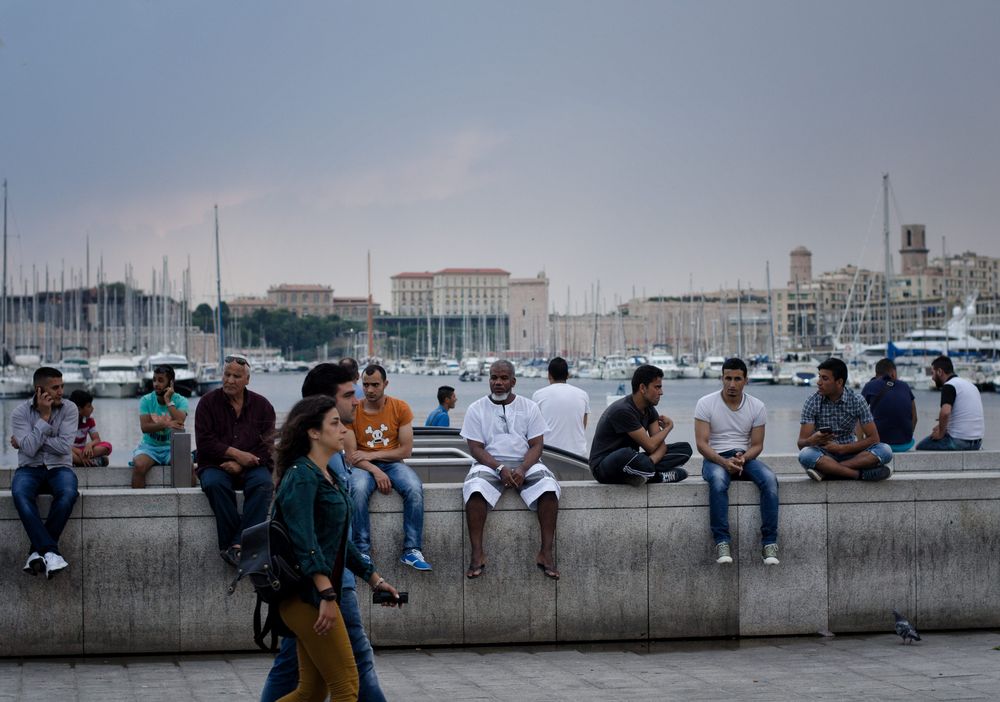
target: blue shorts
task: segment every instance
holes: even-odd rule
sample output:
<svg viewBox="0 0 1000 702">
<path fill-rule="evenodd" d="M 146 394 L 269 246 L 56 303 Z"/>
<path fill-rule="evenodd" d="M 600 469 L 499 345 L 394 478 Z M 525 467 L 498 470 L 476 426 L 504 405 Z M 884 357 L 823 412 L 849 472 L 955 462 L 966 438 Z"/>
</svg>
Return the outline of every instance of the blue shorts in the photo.
<svg viewBox="0 0 1000 702">
<path fill-rule="evenodd" d="M 144 454 L 152 458 L 155 465 L 171 465 L 171 453 L 169 445 L 163 446 L 154 446 L 144 443 L 140 443 L 132 453 L 132 460 L 128 461 L 130 466 L 134 466 L 134 458 L 139 455 Z"/>
</svg>

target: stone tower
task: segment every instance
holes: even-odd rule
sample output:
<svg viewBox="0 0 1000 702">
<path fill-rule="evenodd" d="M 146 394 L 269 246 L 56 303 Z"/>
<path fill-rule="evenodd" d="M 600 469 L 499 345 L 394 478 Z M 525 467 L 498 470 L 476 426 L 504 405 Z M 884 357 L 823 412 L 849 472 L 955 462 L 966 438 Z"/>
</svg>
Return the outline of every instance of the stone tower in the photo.
<svg viewBox="0 0 1000 702">
<path fill-rule="evenodd" d="M 927 268 L 928 250 L 926 246 L 925 225 L 919 224 L 903 224 L 901 228 L 901 250 L 900 248 L 902 271 L 903 275 L 916 274 Z"/>
<path fill-rule="evenodd" d="M 793 284 L 797 281 L 801 284 L 812 280 L 811 252 L 805 246 L 800 246 L 790 252 L 790 274 L 789 283 Z"/>
</svg>

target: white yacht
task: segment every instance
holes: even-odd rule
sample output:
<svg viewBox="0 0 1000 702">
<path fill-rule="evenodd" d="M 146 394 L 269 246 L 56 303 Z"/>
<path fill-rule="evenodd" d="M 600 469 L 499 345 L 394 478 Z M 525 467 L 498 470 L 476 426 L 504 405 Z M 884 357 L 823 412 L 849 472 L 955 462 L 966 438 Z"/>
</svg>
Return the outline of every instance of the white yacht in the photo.
<svg viewBox="0 0 1000 702">
<path fill-rule="evenodd" d="M 174 369 L 175 376 L 174 383 L 175 390 L 184 396 L 189 397 L 197 391 L 198 377 L 190 365 L 185 355 L 164 352 L 148 356 L 143 363 L 143 392 L 150 392 L 153 388 L 153 370 L 159 366 L 168 366 Z"/>
<path fill-rule="evenodd" d="M 677 365 L 678 371 L 678 377 L 684 379 L 699 379 L 703 377 L 703 372 L 701 367 L 694 361 L 693 357 L 683 356 Z"/>
<path fill-rule="evenodd" d="M 666 354 L 651 354 L 648 358 L 648 363 L 659 368 L 663 373 L 664 380 L 676 379 L 680 377 L 681 371 L 673 355 Z"/>
<path fill-rule="evenodd" d="M 93 374 L 88 360 L 82 356 L 63 356 L 63 358 L 56 366 L 62 373 L 64 388 L 64 394 L 68 397 L 74 390 L 82 390 L 89 391 L 93 381 Z"/>
<path fill-rule="evenodd" d="M 96 397 L 113 398 L 128 398 L 138 396 L 142 386 L 142 377 L 136 364 L 130 356 L 110 354 L 99 357 L 93 383 L 93 392 Z"/>
<path fill-rule="evenodd" d="M 722 356 L 706 356 L 704 363 L 704 377 L 709 378 L 717 379 L 722 377 L 722 368 L 726 359 Z"/>
</svg>

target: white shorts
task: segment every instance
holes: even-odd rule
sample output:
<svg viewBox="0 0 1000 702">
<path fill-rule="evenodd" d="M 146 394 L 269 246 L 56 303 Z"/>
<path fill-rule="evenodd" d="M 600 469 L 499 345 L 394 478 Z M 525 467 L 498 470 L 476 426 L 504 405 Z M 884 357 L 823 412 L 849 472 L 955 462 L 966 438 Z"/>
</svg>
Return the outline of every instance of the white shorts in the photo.
<svg viewBox="0 0 1000 702">
<path fill-rule="evenodd" d="M 495 506 L 505 488 L 495 470 L 480 464 L 473 464 L 463 483 L 463 499 L 466 504 L 473 494 L 480 493 L 491 507 Z M 537 463 L 527 471 L 524 482 L 519 492 L 521 498 L 528 509 L 533 511 L 537 509 L 537 501 L 545 492 L 554 492 L 558 501 L 561 494 L 561 488 L 554 475 L 542 463 Z"/>
</svg>

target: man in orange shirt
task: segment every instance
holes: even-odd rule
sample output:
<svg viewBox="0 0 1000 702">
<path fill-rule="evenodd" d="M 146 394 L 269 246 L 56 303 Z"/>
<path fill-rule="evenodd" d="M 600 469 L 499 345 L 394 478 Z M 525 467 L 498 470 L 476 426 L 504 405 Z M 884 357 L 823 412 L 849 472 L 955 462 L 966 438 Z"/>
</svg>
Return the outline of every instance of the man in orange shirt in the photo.
<svg viewBox="0 0 1000 702">
<path fill-rule="evenodd" d="M 347 458 L 353 468 L 350 479 L 352 496 L 354 501 L 353 537 L 356 545 L 365 558 L 371 559 L 370 524 L 368 502 L 375 489 L 386 495 L 394 489 L 402 496 L 404 504 L 403 523 L 404 538 L 403 551 L 400 562 L 420 571 L 429 571 L 433 569 L 421 553 L 424 515 L 422 482 L 415 472 L 402 461 L 412 455 L 413 443 L 413 413 L 406 402 L 386 395 L 387 379 L 386 371 L 381 365 L 366 366 L 361 378 L 365 397 L 358 409 L 353 424 L 354 436 L 347 435 Z"/>
</svg>

